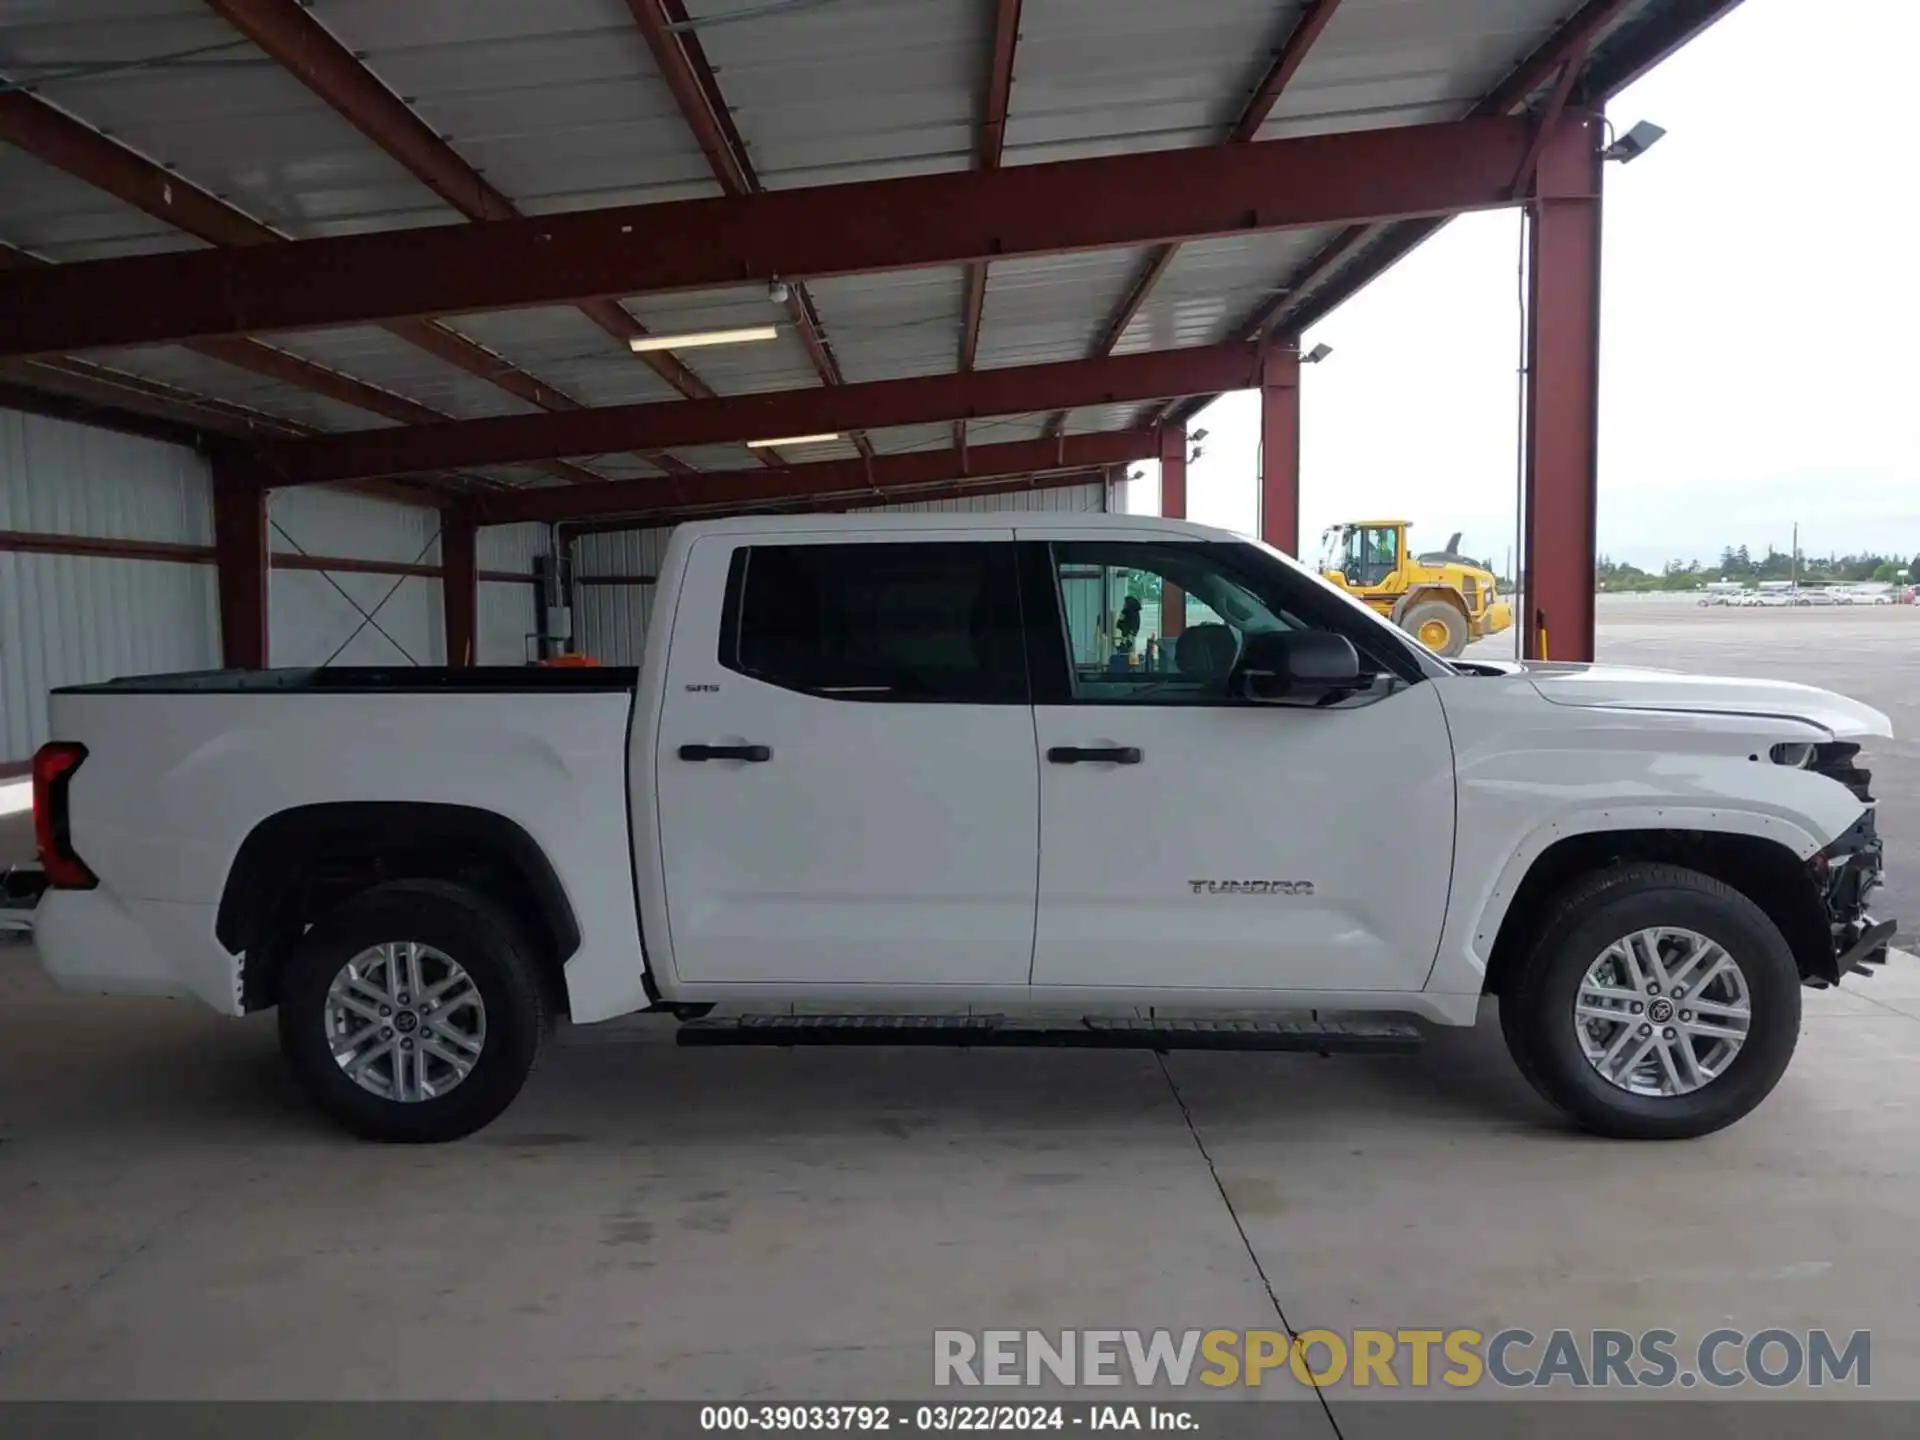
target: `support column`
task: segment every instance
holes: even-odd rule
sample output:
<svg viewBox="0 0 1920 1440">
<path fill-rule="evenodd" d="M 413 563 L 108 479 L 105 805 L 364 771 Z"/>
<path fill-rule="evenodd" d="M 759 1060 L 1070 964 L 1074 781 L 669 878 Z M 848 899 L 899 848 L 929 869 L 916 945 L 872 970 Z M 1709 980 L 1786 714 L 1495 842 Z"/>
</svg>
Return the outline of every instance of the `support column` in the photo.
<svg viewBox="0 0 1920 1440">
<path fill-rule="evenodd" d="M 450 509 L 443 511 L 440 539 L 446 663 L 450 666 L 467 667 L 476 664 L 478 583 L 476 558 L 477 544 L 476 526 L 471 510 Z"/>
<path fill-rule="evenodd" d="M 260 670 L 268 666 L 268 570 L 267 505 L 269 493 L 262 474 L 249 458 L 237 452 L 217 451 L 212 458 L 213 514 L 218 601 L 223 667 Z"/>
<path fill-rule="evenodd" d="M 1264 541 L 1291 556 L 1299 556 L 1300 470 L 1300 359 L 1296 340 L 1288 338 L 1271 347 L 1262 368 L 1261 455 L 1259 534 Z"/>
<path fill-rule="evenodd" d="M 1160 430 L 1160 505 L 1162 517 L 1184 519 L 1187 515 L 1187 474 L 1188 436 L 1185 426 L 1163 426 Z M 1184 592 L 1171 585 L 1165 585 L 1161 601 L 1161 639 L 1168 642 L 1183 633 L 1185 616 Z"/>
<path fill-rule="evenodd" d="M 1526 401 L 1527 438 L 1522 551 L 1523 597 L 1515 622 L 1522 627 L 1522 654 L 1529 658 L 1591 662 L 1594 652 L 1594 575 L 1596 562 L 1597 430 L 1602 170 L 1599 117 L 1588 115 L 1583 125 L 1566 127 L 1541 153 L 1531 214 L 1530 291 Z"/>
</svg>

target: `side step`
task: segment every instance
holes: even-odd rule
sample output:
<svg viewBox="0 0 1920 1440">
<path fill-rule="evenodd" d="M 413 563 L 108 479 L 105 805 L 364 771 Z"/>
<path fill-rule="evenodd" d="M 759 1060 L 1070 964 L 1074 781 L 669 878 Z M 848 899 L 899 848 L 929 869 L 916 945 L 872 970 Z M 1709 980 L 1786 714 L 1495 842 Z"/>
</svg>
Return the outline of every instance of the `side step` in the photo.
<svg viewBox="0 0 1920 1440">
<path fill-rule="evenodd" d="M 1023 1047 L 1152 1050 L 1278 1051 L 1316 1053 L 1413 1053 L 1421 1048 L 1424 1036 L 1411 1022 L 1379 1018 L 1339 1020 L 1291 1019 L 1149 1019 L 1089 1017 L 1079 1020 L 1042 1021 L 978 1015 L 819 1015 L 749 1014 L 683 1022 L 675 1036 L 681 1046 L 914 1046 L 1018 1048 Z"/>
</svg>

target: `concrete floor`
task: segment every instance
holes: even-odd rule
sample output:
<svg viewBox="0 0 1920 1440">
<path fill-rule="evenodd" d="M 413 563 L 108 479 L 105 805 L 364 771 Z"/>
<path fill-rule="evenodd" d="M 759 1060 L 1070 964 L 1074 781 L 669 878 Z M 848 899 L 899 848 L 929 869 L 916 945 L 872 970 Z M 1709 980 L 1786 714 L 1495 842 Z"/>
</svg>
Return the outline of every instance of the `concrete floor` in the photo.
<svg viewBox="0 0 1920 1440">
<path fill-rule="evenodd" d="M 270 1017 L 225 1022 L 185 1004 L 59 996 L 41 980 L 27 947 L 0 945 L 0 1397 L 502 1397 L 869 1398 L 929 1393 L 935 1328 L 1275 1327 L 1311 1327 L 1672 1328 L 1688 1342 L 1717 1327 L 1872 1329 L 1874 1395 L 1920 1398 L 1914 1223 L 1920 1203 L 1920 959 L 1834 992 L 1811 994 L 1800 1052 L 1779 1090 L 1753 1117 L 1717 1137 L 1675 1145 L 1611 1145 L 1568 1132 L 1516 1076 L 1492 1028 L 1438 1033 L 1424 1056 L 1394 1059 L 1060 1053 L 677 1051 L 644 1021 L 565 1032 L 509 1115 L 469 1143 L 421 1151 L 356 1145 L 317 1121 L 280 1071 Z M 1778 665 L 1912 716 L 1918 613 L 1632 611 L 1603 610 L 1602 657 L 1757 672 Z M 1876 757 L 1889 829 L 1911 847 L 1920 760 L 1909 740 Z M 1323 1432 L 1317 1405 L 1282 1378 L 1301 1433 Z M 1328 1397 L 1336 1421 L 1366 1398 L 1343 1384 Z"/>
<path fill-rule="evenodd" d="M 1568 1132 L 1517 1078 L 1491 1029 L 1441 1033 L 1421 1058 L 1171 1057 L 1069 1052 L 679 1051 L 636 1023 L 566 1032 L 507 1118 L 469 1143 L 432 1149 L 376 1148 L 341 1139 L 313 1117 L 279 1070 L 270 1018 L 224 1022 L 183 1004 L 58 996 L 19 946 L 0 948 L 0 1397 L 906 1397 L 928 1392 L 935 1328 L 1275 1327 L 1261 1269 L 1291 1326 L 1670 1328 L 1693 1340 L 1719 1325 L 1873 1329 L 1875 1394 L 1920 1396 L 1913 1221 L 1920 1180 L 1920 962 L 1907 957 L 1869 986 L 1812 996 L 1800 1054 L 1779 1091 L 1749 1120 L 1709 1140 L 1673 1145 L 1611 1145 Z"/>
</svg>

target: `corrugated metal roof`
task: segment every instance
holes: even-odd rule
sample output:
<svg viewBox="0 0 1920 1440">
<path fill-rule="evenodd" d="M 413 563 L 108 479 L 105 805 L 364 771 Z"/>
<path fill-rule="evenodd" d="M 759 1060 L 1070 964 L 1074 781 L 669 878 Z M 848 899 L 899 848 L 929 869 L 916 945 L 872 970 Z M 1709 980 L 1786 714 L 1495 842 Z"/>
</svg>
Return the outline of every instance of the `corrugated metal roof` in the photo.
<svg viewBox="0 0 1920 1440">
<path fill-rule="evenodd" d="M 1094 352 L 1112 317 L 1147 263 L 1151 252 L 1144 249 L 1119 249 L 1002 261 L 990 266 L 977 365 L 982 369 L 1079 359 Z"/>
<path fill-rule="evenodd" d="M 693 0 L 686 6 L 761 180 L 770 189 L 968 168 L 977 147 L 978 116 L 991 43 L 991 7 L 974 0 L 847 0 L 733 21 L 729 18 L 768 10 L 763 0 Z"/>
<path fill-rule="evenodd" d="M 359 326 L 326 331 L 276 335 L 270 343 L 292 353 L 382 387 L 458 419 L 535 412 L 539 408 L 375 326 Z"/>
<path fill-rule="evenodd" d="M 50 261 L 66 262 L 201 248 L 202 243 L 171 228 L 99 190 L 12 147 L 0 143 L 0 238 Z"/>
<path fill-rule="evenodd" d="M 678 399 L 678 393 L 620 342 L 573 307 L 544 307 L 517 311 L 457 317 L 443 322 L 584 405 L 607 406 Z"/>
<path fill-rule="evenodd" d="M 45 99 L 292 236 L 460 220 L 430 190 L 199 0 L 5 0 L 0 23 L 0 75 L 44 85 Z M 719 189 L 624 0 L 310 0 L 309 11 L 493 185 L 529 212 L 715 194 Z M 774 189 L 975 165 L 992 49 L 993 6 L 981 0 L 832 0 L 770 7 L 766 0 L 684 0 L 690 20 L 762 184 Z M 1004 164 L 1219 143 L 1307 7 L 1301 0 L 1024 0 L 1005 138 Z M 1459 116 L 1567 18 L 1576 0 L 1344 0 L 1261 131 L 1263 137 Z M 1090 356 L 1151 253 L 1135 248 L 992 264 L 976 362 L 982 369 Z M 967 272 L 948 268 L 811 282 L 823 332 L 848 382 L 949 373 L 959 364 Z M 1186 244 L 1118 343 L 1119 352 L 1216 343 L 1276 293 L 1333 232 L 1291 232 Z M 195 241 L 16 150 L 0 145 L 0 238 L 59 262 L 190 246 Z M 553 307 L 448 321 L 515 367 L 591 406 L 672 401 L 677 392 L 576 309 Z M 713 292 L 634 298 L 628 308 L 660 333 L 775 322 L 776 342 L 683 352 L 681 359 L 719 395 L 808 388 L 821 383 L 785 312 L 758 281 Z M 458 417 L 524 413 L 527 404 L 370 326 L 276 339 L 289 350 Z M 168 346 L 99 357 L 126 370 L 322 429 L 370 429 L 389 421 Z M 975 444 L 1038 437 L 1045 415 L 972 422 Z M 949 425 L 872 436 L 886 453 L 951 444 Z M 742 469 L 758 462 L 738 445 L 676 452 L 700 468 Z M 1132 425 L 1139 406 L 1076 411 L 1069 431 Z M 641 460 L 610 455 L 595 462 L 610 476 L 649 473 Z M 57 80 L 54 72 L 139 59 L 154 64 Z M 1629 0 L 1621 24 L 1671 0 Z M 511 467 L 513 483 L 551 483 L 544 471 Z M 843 441 L 803 458 L 854 453 Z"/>
<path fill-rule="evenodd" d="M 1343 0 L 1256 138 L 1459 119 L 1576 7 L 1567 0 L 1450 0 L 1442 6 L 1426 0 Z"/>
<path fill-rule="evenodd" d="M 958 363 L 967 271 L 957 266 L 926 269 L 815 280 L 807 285 L 845 379 L 850 383 L 891 378 L 951 373 Z"/>
<path fill-rule="evenodd" d="M 1220 343 L 1231 338 L 1250 312 L 1280 294 L 1285 280 L 1294 274 L 1338 232 L 1331 230 L 1296 230 L 1187 243 L 1181 248 L 1115 347 L 1118 353 Z"/>
<path fill-rule="evenodd" d="M 319 430 L 386 428 L 399 423 L 341 402 L 240 369 L 181 347 L 169 346 L 96 352 L 89 357 L 111 367 L 202 395 L 247 406 Z"/>
<path fill-rule="evenodd" d="M 1064 428 L 1066 434 L 1080 434 L 1136 428 L 1142 407 L 1135 404 L 1118 404 L 1098 407 L 1085 407 L 1068 412 Z"/>
<path fill-rule="evenodd" d="M 1091 21 L 1086 0 L 1023 0 L 1021 40 L 1008 122 L 1006 163 L 1013 164 L 1218 143 L 1269 64 L 1272 49 L 1289 32 L 1303 7 L 1299 0 L 1192 0 L 1178 5 L 1159 0 L 1100 0 L 1097 21 Z"/>
<path fill-rule="evenodd" d="M 1038 439 L 1045 433 L 1050 416 L 1036 413 L 1027 415 L 996 417 L 968 422 L 968 433 L 970 444 L 996 444 Z"/>
<path fill-rule="evenodd" d="M 0 74 L 42 76 L 52 65 L 95 65 L 123 58 L 177 56 L 163 64 L 42 84 L 41 96 L 284 233 L 300 237 L 455 220 L 458 216 L 292 76 L 246 42 L 211 9 L 194 0 L 27 0 L 25 15 L 12 16 L 0 35 Z"/>
<path fill-rule="evenodd" d="M 889 455 L 950 448 L 953 443 L 953 433 L 951 424 L 942 423 L 935 425 L 903 426 L 873 430 L 867 434 L 876 454 Z M 970 431 L 978 428 L 970 426 Z"/>
<path fill-rule="evenodd" d="M 443 0 L 320 0 L 312 12 L 492 184 L 528 213 L 685 198 L 720 193 L 625 5 L 616 0 Z"/>
<path fill-rule="evenodd" d="M 741 445 L 711 445 L 692 447 L 680 447 L 671 453 L 682 462 L 702 471 L 736 471 L 760 468 L 762 463 L 753 453 Z"/>
</svg>

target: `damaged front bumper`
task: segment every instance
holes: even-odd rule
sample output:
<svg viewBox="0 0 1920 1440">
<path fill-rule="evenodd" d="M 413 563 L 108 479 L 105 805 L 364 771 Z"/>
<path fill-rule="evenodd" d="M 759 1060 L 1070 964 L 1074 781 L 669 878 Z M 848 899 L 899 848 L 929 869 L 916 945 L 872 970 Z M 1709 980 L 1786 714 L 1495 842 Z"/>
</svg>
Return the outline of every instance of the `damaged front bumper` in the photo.
<svg viewBox="0 0 1920 1440">
<path fill-rule="evenodd" d="M 1811 978 L 1832 985 L 1848 974 L 1870 974 L 1873 966 L 1884 965 L 1897 924 L 1893 919 L 1876 920 L 1869 912 L 1870 901 L 1883 881 L 1883 843 L 1877 834 L 1875 809 L 1870 806 L 1854 824 L 1810 861 L 1813 880 L 1822 893 L 1831 939 L 1831 968 L 1823 967 Z"/>
</svg>

